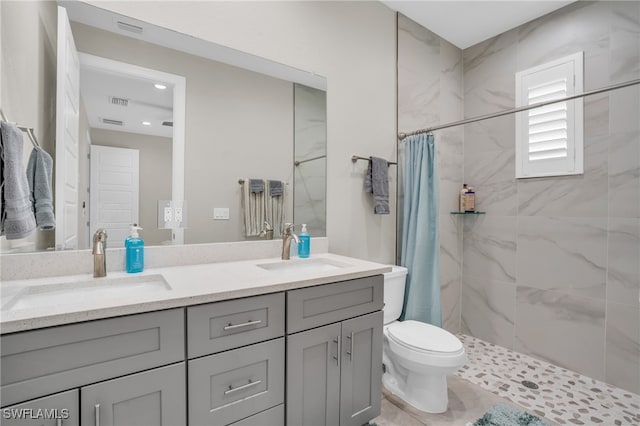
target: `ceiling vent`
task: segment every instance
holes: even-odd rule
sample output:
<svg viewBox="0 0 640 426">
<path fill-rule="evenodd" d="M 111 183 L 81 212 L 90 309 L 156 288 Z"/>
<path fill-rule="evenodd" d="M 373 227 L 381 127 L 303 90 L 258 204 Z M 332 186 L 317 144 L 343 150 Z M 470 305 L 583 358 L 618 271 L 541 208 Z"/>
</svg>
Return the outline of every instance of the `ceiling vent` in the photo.
<svg viewBox="0 0 640 426">
<path fill-rule="evenodd" d="M 172 127 L 173 127 L 173 122 L 171 121 L 163 121 L 162 124 L 163 126 Z"/>
<path fill-rule="evenodd" d="M 124 31 L 125 31 L 138 34 L 142 34 L 144 29 L 142 27 L 128 23 L 121 21 L 117 21 L 116 24 L 118 28 Z"/>
<path fill-rule="evenodd" d="M 102 123 L 106 124 L 119 126 L 123 126 L 124 122 L 120 120 L 116 120 L 110 119 L 102 118 Z"/>
<path fill-rule="evenodd" d="M 114 96 L 110 96 L 109 99 L 109 103 L 113 105 L 119 105 L 117 106 L 127 107 L 128 105 L 129 100 L 125 98 L 116 97 Z"/>
</svg>

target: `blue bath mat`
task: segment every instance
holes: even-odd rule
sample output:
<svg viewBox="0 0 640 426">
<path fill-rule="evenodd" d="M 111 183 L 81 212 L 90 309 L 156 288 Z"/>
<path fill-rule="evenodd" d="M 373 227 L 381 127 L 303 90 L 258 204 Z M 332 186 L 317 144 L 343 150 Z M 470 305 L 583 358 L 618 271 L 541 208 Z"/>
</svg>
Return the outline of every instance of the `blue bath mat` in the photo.
<svg viewBox="0 0 640 426">
<path fill-rule="evenodd" d="M 551 426 L 551 424 L 534 415 L 528 413 L 513 406 L 501 403 L 496 404 L 481 417 L 474 422 L 471 426 Z"/>
</svg>

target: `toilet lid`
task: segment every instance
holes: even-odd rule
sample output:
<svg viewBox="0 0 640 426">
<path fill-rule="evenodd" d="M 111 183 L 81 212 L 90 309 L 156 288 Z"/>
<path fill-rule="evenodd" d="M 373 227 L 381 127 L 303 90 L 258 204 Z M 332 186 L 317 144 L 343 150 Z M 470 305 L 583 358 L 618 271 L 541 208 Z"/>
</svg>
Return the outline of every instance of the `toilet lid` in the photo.
<svg viewBox="0 0 640 426">
<path fill-rule="evenodd" d="M 408 320 L 392 324 L 388 329 L 389 334 L 397 343 L 415 350 L 422 351 L 449 353 L 457 352 L 463 349 L 463 345 L 458 338 L 449 332 L 441 328 L 428 324 L 417 321 Z"/>
</svg>

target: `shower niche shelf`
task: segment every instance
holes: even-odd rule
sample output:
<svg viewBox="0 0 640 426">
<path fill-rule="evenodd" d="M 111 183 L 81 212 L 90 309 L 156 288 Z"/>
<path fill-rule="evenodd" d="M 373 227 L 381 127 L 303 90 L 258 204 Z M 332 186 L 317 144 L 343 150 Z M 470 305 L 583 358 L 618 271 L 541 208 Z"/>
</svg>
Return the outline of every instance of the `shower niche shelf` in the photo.
<svg viewBox="0 0 640 426">
<path fill-rule="evenodd" d="M 455 211 L 451 211 L 450 214 L 455 215 L 480 215 L 485 214 L 487 213 L 483 211 L 465 212 Z"/>
</svg>

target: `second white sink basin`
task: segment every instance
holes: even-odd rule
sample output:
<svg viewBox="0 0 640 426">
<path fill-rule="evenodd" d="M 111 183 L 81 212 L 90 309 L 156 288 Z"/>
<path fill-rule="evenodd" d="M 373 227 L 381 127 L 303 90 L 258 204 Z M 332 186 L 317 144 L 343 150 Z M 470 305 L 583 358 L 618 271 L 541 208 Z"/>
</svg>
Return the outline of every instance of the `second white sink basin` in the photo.
<svg viewBox="0 0 640 426">
<path fill-rule="evenodd" d="M 111 279 L 107 278 L 92 279 L 85 281 L 33 286 L 24 289 L 9 300 L 2 306 L 2 310 L 11 310 L 28 309 L 48 306 L 67 305 L 125 297 L 134 297 L 146 294 L 155 293 L 159 291 L 170 291 L 171 288 L 162 275 L 146 275 Z"/>
<path fill-rule="evenodd" d="M 283 274 L 306 274 L 304 275 L 326 272 L 352 266 L 352 265 L 323 258 L 311 258 L 307 259 L 295 259 L 271 263 L 262 264 L 256 265 L 259 267 L 266 270 Z"/>
</svg>

